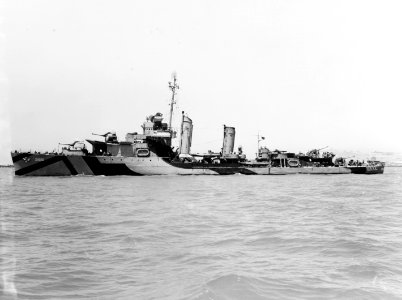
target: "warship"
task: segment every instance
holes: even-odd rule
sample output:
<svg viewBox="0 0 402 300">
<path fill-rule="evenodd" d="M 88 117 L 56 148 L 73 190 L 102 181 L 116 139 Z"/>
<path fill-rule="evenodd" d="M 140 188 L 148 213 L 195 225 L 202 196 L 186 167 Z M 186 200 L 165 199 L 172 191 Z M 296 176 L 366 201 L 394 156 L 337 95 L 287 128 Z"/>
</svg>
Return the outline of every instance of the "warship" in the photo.
<svg viewBox="0 0 402 300">
<path fill-rule="evenodd" d="M 361 162 L 340 157 L 336 157 L 332 152 L 321 152 L 324 148 L 311 150 L 306 153 L 294 153 L 278 150 L 272 151 L 265 147 L 258 147 L 257 157 L 251 160 L 247 159 L 241 147 L 234 151 L 236 128 L 223 125 L 223 144 L 220 151 L 197 154 L 191 153 L 191 148 L 193 129 L 193 121 L 182 111 L 180 132 L 175 132 L 172 127 L 173 108 L 176 103 L 175 96 L 179 88 L 175 75 L 172 82 L 168 82 L 172 94 L 170 104 L 169 122 L 165 123 L 161 112 L 148 116 L 142 126 L 142 132 L 127 133 L 124 141 L 119 141 L 115 132 L 111 131 L 104 134 L 92 134 L 103 137 L 102 141 L 91 139 L 85 139 L 91 145 L 92 151 L 88 150 L 85 141 L 77 141 L 70 144 L 62 144 L 62 151 L 44 152 L 33 152 L 13 151 L 11 154 L 16 176 L 61 176 L 84 175 L 219 175 L 241 174 L 250 175 L 321 174 L 380 174 L 384 172 L 384 162 L 374 161 Z M 172 145 L 172 140 L 179 135 L 180 143 L 176 149 Z"/>
</svg>

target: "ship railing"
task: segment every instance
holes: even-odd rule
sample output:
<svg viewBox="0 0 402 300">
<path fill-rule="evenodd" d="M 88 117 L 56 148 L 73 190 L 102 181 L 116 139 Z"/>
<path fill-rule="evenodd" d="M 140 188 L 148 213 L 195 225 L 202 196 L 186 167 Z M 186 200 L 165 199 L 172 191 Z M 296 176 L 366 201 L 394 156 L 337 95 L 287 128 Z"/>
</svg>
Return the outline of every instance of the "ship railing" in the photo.
<svg viewBox="0 0 402 300">
<path fill-rule="evenodd" d="M 52 151 L 38 151 L 36 150 L 32 151 L 31 149 L 27 150 L 19 149 L 20 150 L 15 150 L 11 152 L 14 153 L 24 153 L 33 154 L 50 155 L 60 155 L 61 153 L 62 152 Z"/>
</svg>

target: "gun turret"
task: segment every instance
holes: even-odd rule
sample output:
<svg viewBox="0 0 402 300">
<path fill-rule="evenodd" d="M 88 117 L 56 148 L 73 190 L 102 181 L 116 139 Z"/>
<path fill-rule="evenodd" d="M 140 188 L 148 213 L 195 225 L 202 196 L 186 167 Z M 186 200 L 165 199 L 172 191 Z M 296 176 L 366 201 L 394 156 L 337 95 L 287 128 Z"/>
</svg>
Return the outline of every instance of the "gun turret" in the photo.
<svg viewBox="0 0 402 300">
<path fill-rule="evenodd" d="M 72 143 L 59 143 L 59 145 L 63 145 L 68 146 L 68 149 L 71 150 L 81 150 L 86 149 L 84 141 L 75 141 Z M 75 145 L 79 144 L 78 145 L 78 146 Z"/>
<path fill-rule="evenodd" d="M 63 145 L 71 147 L 74 147 L 77 143 L 81 143 L 85 145 L 83 141 L 75 141 L 72 143 L 59 143 L 59 145 Z"/>
<path fill-rule="evenodd" d="M 116 132 L 114 131 L 110 132 L 108 132 L 104 134 L 100 134 L 92 133 L 92 135 L 101 136 L 105 138 L 105 142 L 108 143 L 116 143 L 118 142 Z"/>
</svg>

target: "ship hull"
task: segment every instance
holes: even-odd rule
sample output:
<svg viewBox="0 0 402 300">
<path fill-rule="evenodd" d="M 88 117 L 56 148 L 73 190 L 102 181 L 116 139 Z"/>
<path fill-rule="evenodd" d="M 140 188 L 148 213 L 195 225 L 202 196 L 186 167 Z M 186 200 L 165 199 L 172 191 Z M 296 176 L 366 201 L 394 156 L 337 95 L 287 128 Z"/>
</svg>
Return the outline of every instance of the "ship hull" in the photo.
<svg viewBox="0 0 402 300">
<path fill-rule="evenodd" d="M 103 175 L 107 176 L 120 175 L 129 175 L 133 176 L 148 175 L 231 175 L 235 174 L 254 175 L 278 175 L 301 174 L 380 174 L 384 172 L 384 166 L 350 167 L 271 167 L 267 164 L 248 164 L 236 163 L 214 164 L 175 162 L 164 158 L 158 157 L 130 157 L 108 156 L 73 156 L 56 154 L 18 153 L 12 153 L 12 157 L 15 170 L 15 175 L 22 176 L 63 176 L 86 175 Z"/>
</svg>

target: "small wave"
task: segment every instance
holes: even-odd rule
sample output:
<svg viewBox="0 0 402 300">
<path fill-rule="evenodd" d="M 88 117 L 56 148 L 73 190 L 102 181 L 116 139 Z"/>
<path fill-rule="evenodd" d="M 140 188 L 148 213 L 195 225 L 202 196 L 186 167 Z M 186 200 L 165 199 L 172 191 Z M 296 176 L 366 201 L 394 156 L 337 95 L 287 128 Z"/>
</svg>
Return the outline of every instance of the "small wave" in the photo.
<svg viewBox="0 0 402 300">
<path fill-rule="evenodd" d="M 232 238 L 227 238 L 229 239 L 225 239 L 214 242 L 209 245 L 221 247 L 225 247 L 239 245 L 242 243 L 243 243 L 243 241 L 242 239 Z"/>
<path fill-rule="evenodd" d="M 257 300 L 262 299 L 270 299 L 265 295 L 259 293 L 261 292 L 258 288 L 258 280 L 244 276 L 240 276 L 235 274 L 228 274 L 209 281 L 205 285 L 201 293 L 194 298 L 199 300 L 208 299 L 230 299 L 234 300 L 253 299 Z"/>
</svg>

